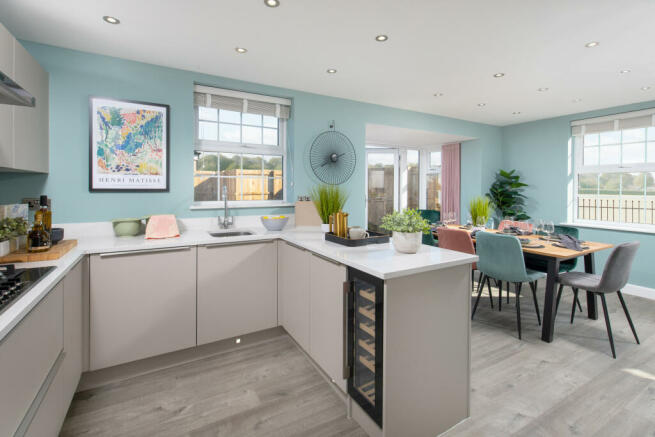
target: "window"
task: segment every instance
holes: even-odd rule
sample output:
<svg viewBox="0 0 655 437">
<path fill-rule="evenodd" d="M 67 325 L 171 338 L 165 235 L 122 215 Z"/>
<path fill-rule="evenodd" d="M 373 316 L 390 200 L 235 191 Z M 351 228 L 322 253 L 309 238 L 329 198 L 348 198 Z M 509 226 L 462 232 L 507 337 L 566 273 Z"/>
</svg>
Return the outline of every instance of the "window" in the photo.
<svg viewBox="0 0 655 437">
<path fill-rule="evenodd" d="M 651 111 L 647 110 L 573 123 L 573 138 L 575 150 L 575 192 L 574 217 L 576 221 L 610 224 L 628 227 L 655 225 L 655 110 Z"/>
<path fill-rule="evenodd" d="M 419 180 L 420 176 L 419 171 L 419 150 L 407 150 L 406 154 L 407 164 L 407 208 L 415 209 L 419 209 Z"/>
<path fill-rule="evenodd" d="M 196 133 L 194 165 L 194 202 L 201 206 L 224 201 L 223 190 L 227 189 L 227 200 L 243 206 L 285 202 L 286 124 L 290 111 L 290 100 L 200 86 L 196 86 L 194 96 L 196 112 Z"/>
<path fill-rule="evenodd" d="M 429 152 L 429 165 L 426 176 L 426 209 L 441 210 L 441 151 Z"/>
</svg>

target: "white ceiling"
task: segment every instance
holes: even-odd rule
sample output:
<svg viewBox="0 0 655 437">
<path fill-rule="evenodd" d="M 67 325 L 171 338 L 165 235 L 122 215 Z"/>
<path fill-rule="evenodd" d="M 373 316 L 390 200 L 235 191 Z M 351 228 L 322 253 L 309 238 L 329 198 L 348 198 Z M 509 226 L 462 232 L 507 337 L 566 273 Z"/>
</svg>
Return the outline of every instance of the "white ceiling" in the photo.
<svg viewBox="0 0 655 437">
<path fill-rule="evenodd" d="M 641 101 L 655 100 L 655 59 L 652 45 L 655 40 L 655 0 L 411 0 L 282 0 L 279 8 L 267 8 L 261 0 L 1 0 L 0 19 L 18 38 L 81 50 L 272 85 L 498 125 L 504 125 Z M 101 21 L 103 15 L 114 15 L 123 22 L 116 27 Z M 389 35 L 389 41 L 379 44 L 373 38 L 380 33 Z M 590 41 L 600 41 L 600 46 L 590 49 L 584 47 Z M 234 53 L 237 46 L 248 48 L 246 55 Z M 326 68 L 338 68 L 338 74 L 327 75 Z M 491 75 L 500 71 L 507 75 L 497 80 Z M 621 69 L 633 70 L 628 74 L 618 74 Z M 550 88 L 547 92 L 537 92 L 540 87 Z M 432 96 L 442 91 L 443 97 Z"/>
<path fill-rule="evenodd" d="M 475 138 L 421 130 L 402 128 L 391 126 L 372 124 L 366 124 L 366 141 L 367 145 L 403 147 L 429 149 L 438 149 L 442 145 L 446 144 L 471 140 Z"/>
</svg>

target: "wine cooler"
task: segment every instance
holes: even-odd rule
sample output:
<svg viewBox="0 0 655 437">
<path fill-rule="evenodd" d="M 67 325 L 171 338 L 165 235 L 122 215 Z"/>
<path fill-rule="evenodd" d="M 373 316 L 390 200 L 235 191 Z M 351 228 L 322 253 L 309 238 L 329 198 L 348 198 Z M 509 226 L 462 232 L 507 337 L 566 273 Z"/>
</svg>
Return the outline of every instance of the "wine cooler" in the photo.
<svg viewBox="0 0 655 437">
<path fill-rule="evenodd" d="M 345 371 L 348 376 L 348 394 L 381 428 L 382 426 L 383 336 L 383 293 L 384 281 L 380 279 L 355 269 L 348 268 L 348 281 L 344 283 L 345 301 L 347 308 L 347 327 L 344 331 L 345 338 L 344 343 L 346 363 Z"/>
</svg>

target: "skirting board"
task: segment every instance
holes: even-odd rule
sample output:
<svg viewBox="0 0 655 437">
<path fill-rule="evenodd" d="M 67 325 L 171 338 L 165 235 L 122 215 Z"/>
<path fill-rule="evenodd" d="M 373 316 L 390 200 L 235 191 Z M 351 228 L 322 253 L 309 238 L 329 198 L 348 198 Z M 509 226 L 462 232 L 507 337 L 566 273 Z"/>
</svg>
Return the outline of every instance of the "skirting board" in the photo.
<svg viewBox="0 0 655 437">
<path fill-rule="evenodd" d="M 623 293 L 627 294 L 641 297 L 653 300 L 655 300 L 655 289 L 637 285 L 631 284 L 627 284 L 622 291 Z"/>
</svg>

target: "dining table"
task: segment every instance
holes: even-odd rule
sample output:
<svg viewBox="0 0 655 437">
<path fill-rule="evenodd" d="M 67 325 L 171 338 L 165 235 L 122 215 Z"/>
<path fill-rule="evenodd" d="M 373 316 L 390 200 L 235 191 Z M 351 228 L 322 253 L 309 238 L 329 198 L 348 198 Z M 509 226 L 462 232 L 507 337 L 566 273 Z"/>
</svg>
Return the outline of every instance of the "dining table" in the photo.
<svg viewBox="0 0 655 437">
<path fill-rule="evenodd" d="M 553 241 L 542 235 L 531 234 L 529 235 L 517 235 L 518 238 L 528 240 L 521 246 L 526 259 L 543 260 L 546 264 L 546 277 L 545 296 L 542 323 L 542 341 L 549 342 L 553 341 L 554 326 L 557 307 L 555 291 L 561 262 L 579 257 L 584 257 L 584 268 L 586 273 L 595 274 L 594 253 L 612 248 L 612 244 L 597 242 L 585 241 L 581 242 L 582 249 L 578 251 L 559 246 L 557 241 Z M 587 292 L 587 316 L 591 319 L 598 319 L 598 311 L 595 293 Z M 465 226 L 457 225 L 446 225 L 451 228 L 462 229 L 472 233 L 473 229 Z M 437 230 L 433 228 L 433 234 L 437 240 Z M 484 231 L 504 233 L 500 231 L 488 229 Z"/>
</svg>

